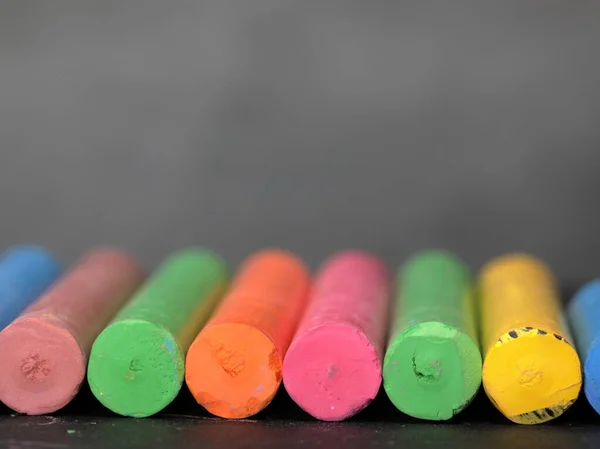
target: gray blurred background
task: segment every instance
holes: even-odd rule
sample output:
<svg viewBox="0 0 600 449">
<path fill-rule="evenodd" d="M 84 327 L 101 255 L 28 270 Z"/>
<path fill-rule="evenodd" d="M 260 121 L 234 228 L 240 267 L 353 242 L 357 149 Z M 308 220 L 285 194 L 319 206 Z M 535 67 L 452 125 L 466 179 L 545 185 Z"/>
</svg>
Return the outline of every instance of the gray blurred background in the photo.
<svg viewBox="0 0 600 449">
<path fill-rule="evenodd" d="M 598 178 L 600 167 L 600 1 L 489 1 L 273 0 L 15 1 L 0 1 L 0 246 L 32 241 L 51 247 L 68 263 L 94 244 L 109 243 L 129 248 L 150 269 L 171 251 L 190 245 L 207 245 L 235 264 L 258 247 L 278 245 L 297 252 L 313 266 L 336 250 L 354 246 L 377 252 L 395 267 L 418 248 L 443 247 L 458 252 L 474 269 L 496 254 L 523 249 L 545 258 L 563 279 L 580 281 L 600 274 L 600 210 Z"/>
</svg>

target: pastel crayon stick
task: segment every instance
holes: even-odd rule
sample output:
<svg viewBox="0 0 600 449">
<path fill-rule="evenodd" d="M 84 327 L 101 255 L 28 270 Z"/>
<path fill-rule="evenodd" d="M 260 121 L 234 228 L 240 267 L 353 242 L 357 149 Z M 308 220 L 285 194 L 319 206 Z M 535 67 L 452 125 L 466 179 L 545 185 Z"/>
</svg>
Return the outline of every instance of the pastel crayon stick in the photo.
<svg viewBox="0 0 600 449">
<path fill-rule="evenodd" d="M 238 270 L 231 287 L 212 319 L 193 342 L 186 359 L 186 382 L 195 399 L 212 414 L 225 418 L 245 418 L 260 412 L 269 404 L 279 388 L 282 378 L 282 362 L 306 303 L 309 284 L 309 272 L 301 261 L 290 253 L 280 250 L 264 250 L 249 257 Z"/>
<path fill-rule="evenodd" d="M 387 312 L 390 296 L 390 275 L 383 261 L 372 255 L 359 251 L 346 251 L 333 256 L 321 268 L 314 282 L 308 308 L 284 359 L 283 379 L 286 390 L 298 405 L 317 419 L 328 421 L 339 421 L 350 417 L 362 410 L 376 397 L 381 384 L 381 373 L 387 321 Z"/>
<path fill-rule="evenodd" d="M 482 363 L 475 322 L 474 295 L 474 286 L 468 267 L 454 255 L 444 251 L 431 250 L 415 254 L 400 269 L 397 276 L 397 295 L 395 303 L 395 312 L 389 344 L 384 361 L 384 388 L 389 398 L 399 410 L 413 417 L 430 420 L 448 420 L 461 411 L 470 403 L 480 387 Z"/>
<path fill-rule="evenodd" d="M 321 267 L 313 285 L 308 308 L 283 362 L 283 382 L 288 393 L 297 404 L 314 417 L 326 421 L 338 421 L 351 417 L 366 407 L 375 397 L 381 385 L 381 369 L 385 340 L 387 312 L 390 296 L 390 277 L 386 265 L 375 256 L 359 251 L 346 251 L 333 256 Z"/>
<path fill-rule="evenodd" d="M 77 393 L 84 379 L 88 356 L 94 339 L 141 283 L 143 275 L 137 263 L 128 255 L 116 249 L 100 248 L 89 252 L 19 317 L 0 333 L 0 358 L 2 365 L 0 372 L 0 400 L 16 411 L 32 415 L 51 413 L 64 407 Z"/>
<path fill-rule="evenodd" d="M 38 246 L 15 246 L 6 251 L 0 258 L 0 331 L 12 321 L 58 279 L 63 270 L 61 263 L 48 251 Z"/>
<path fill-rule="evenodd" d="M 494 259 L 484 266 L 480 274 L 480 285 L 482 324 L 482 340 L 484 348 L 483 383 L 487 395 L 502 414 L 512 421 L 521 424 L 534 424 L 546 422 L 559 416 L 577 399 L 581 386 L 582 380 L 580 363 L 576 351 L 570 343 L 570 337 L 562 315 L 557 282 L 549 269 L 542 261 L 525 254 L 511 254 Z"/>
<path fill-rule="evenodd" d="M 584 384 L 584 392 L 588 401 L 596 411 L 600 414 L 600 279 L 596 279 L 584 285 L 575 295 L 568 306 L 568 314 L 578 352 L 583 363 Z"/>
<path fill-rule="evenodd" d="M 102 332 L 94 343 L 88 369 L 88 381 L 94 395 L 105 407 L 120 415 L 136 417 L 146 417 L 157 413 L 172 402 L 180 390 L 184 377 L 185 355 L 190 344 L 207 319 L 226 288 L 229 274 L 225 263 L 211 251 L 200 249 L 189 249 L 174 254 L 164 261 L 126 306 Z"/>
</svg>

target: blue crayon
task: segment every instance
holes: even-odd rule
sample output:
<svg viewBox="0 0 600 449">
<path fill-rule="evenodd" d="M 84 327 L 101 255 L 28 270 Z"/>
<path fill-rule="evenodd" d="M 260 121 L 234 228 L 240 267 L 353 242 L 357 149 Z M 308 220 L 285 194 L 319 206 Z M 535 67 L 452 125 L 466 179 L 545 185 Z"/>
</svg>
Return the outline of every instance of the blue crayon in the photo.
<svg viewBox="0 0 600 449">
<path fill-rule="evenodd" d="M 584 392 L 589 402 L 598 413 L 600 413 L 600 279 L 595 279 L 585 285 L 576 293 L 568 307 L 568 315 L 579 355 L 583 363 L 584 377 Z"/>
<path fill-rule="evenodd" d="M 0 258 L 0 331 L 12 322 L 25 308 L 39 297 L 63 272 L 62 266 L 52 254 L 46 250 L 36 246 L 17 246 L 7 250 Z"/>
</svg>

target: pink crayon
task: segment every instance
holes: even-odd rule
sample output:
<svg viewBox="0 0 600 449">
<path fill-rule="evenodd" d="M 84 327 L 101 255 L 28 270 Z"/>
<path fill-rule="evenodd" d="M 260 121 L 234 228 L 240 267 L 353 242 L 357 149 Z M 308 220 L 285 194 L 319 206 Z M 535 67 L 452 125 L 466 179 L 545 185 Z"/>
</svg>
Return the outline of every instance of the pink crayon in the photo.
<svg viewBox="0 0 600 449">
<path fill-rule="evenodd" d="M 143 274 L 137 263 L 128 255 L 116 249 L 97 249 L 90 252 L 77 263 L 36 302 L 0 333 L 0 400 L 15 411 L 32 415 L 51 413 L 65 406 L 77 393 L 84 379 L 89 353 L 94 340 L 120 308 L 130 297 L 143 280 Z"/>
<path fill-rule="evenodd" d="M 319 271 L 314 284 L 309 306 L 284 360 L 283 377 L 285 388 L 296 403 L 315 418 L 326 421 L 339 421 L 351 417 L 366 407 L 377 395 L 382 379 L 382 363 L 391 281 L 387 266 L 378 258 L 362 251 L 347 251 L 331 257 Z"/>
</svg>

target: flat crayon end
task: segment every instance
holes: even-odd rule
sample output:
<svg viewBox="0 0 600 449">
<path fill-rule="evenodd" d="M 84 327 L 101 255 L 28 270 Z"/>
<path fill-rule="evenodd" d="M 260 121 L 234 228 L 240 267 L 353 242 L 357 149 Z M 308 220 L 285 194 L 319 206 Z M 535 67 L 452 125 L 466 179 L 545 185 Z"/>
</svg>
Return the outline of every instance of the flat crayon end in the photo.
<svg viewBox="0 0 600 449">
<path fill-rule="evenodd" d="M 588 401 L 595 411 L 600 414 L 600 344 L 596 342 L 591 345 L 591 346 L 584 364 L 584 376 L 585 380 L 584 385 L 584 392 Z"/>
<path fill-rule="evenodd" d="M 600 279 L 593 279 L 580 288 L 570 302 L 568 308 L 569 316 L 576 339 L 578 352 L 582 361 L 584 360 L 584 391 L 588 401 L 596 411 L 600 414 L 600 342 L 599 333 L 600 325 L 598 318 L 600 311 Z"/>
<path fill-rule="evenodd" d="M 0 332 L 0 358 L 3 362 L 0 371 L 0 400 L 17 412 L 32 415 L 37 415 L 55 412 L 65 406 L 75 397 L 85 377 L 86 358 L 75 338 L 65 329 L 50 319 L 34 318 L 24 318 L 16 321 Z"/>
<path fill-rule="evenodd" d="M 281 384 L 282 376 L 282 362 L 280 354 L 275 345 L 264 333 L 249 325 L 236 323 L 210 325 L 200 333 L 189 349 L 186 361 L 186 382 L 197 402 L 213 414 L 220 417 L 237 419 L 249 417 L 263 410 L 272 400 Z"/>
<path fill-rule="evenodd" d="M 482 361 L 479 348 L 469 336 L 454 328 L 438 322 L 426 322 L 411 327 L 394 340 L 387 351 L 384 362 L 384 386 L 387 394 L 396 407 L 403 412 L 416 418 L 432 420 L 447 420 L 464 409 L 472 400 L 481 385 L 481 373 Z"/>
<path fill-rule="evenodd" d="M 533 327 L 524 327 L 505 333 L 487 353 L 483 369 L 483 384 L 487 394 L 501 412 L 511 421 L 522 424 L 536 424 L 549 421 L 559 416 L 572 405 L 580 392 L 582 381 L 580 362 L 576 351 L 562 336 Z"/>
<path fill-rule="evenodd" d="M 184 355 L 174 337 L 167 331 L 161 327 L 148 321 L 131 319 L 116 322 L 110 325 L 102 332 L 93 345 L 88 368 L 88 379 L 92 392 L 103 405 L 114 412 L 124 416 L 139 417 L 147 417 L 159 412 L 176 397 L 183 383 L 184 371 Z"/>
<path fill-rule="evenodd" d="M 325 421 L 339 421 L 354 415 L 367 406 L 377 396 L 381 383 L 381 363 L 377 350 L 364 334 L 355 328 L 341 324 L 325 324 L 308 331 L 296 339 L 286 354 L 283 371 L 284 383 L 289 394 L 300 407 L 316 418 Z"/>
</svg>

